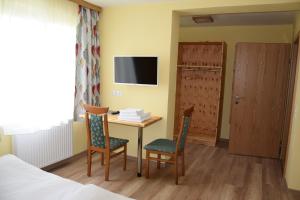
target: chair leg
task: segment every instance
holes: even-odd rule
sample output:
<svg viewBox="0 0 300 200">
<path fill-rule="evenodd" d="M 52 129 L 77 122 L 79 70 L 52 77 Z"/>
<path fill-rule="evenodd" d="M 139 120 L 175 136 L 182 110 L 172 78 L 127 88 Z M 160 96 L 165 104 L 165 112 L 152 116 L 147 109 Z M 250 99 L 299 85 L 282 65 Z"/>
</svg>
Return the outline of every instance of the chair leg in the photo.
<svg viewBox="0 0 300 200">
<path fill-rule="evenodd" d="M 184 152 L 182 152 L 182 176 L 185 176 L 185 165 Z"/>
<path fill-rule="evenodd" d="M 125 171 L 126 170 L 127 160 L 127 143 L 124 147 L 124 159 L 123 170 Z"/>
<path fill-rule="evenodd" d="M 157 160 L 157 169 L 160 169 L 160 164 L 161 164 L 160 160 Z M 161 159 L 161 154 L 158 154 L 157 158 L 160 159 Z"/>
<path fill-rule="evenodd" d="M 102 153 L 104 152 L 100 153 L 101 165 L 102 167 L 104 164 L 104 153 Z"/>
<path fill-rule="evenodd" d="M 176 154 L 175 159 L 175 164 L 174 162 L 175 170 L 175 184 L 178 185 L 178 158 Z"/>
<path fill-rule="evenodd" d="M 149 158 L 150 156 L 150 152 L 148 151 L 146 151 L 146 178 L 149 178 L 149 173 L 150 169 L 148 168 L 150 168 L 149 164 L 150 164 Z"/>
<path fill-rule="evenodd" d="M 109 179 L 109 175 L 110 161 L 110 154 L 111 153 L 107 152 L 105 154 L 105 181 L 108 181 Z"/>
<path fill-rule="evenodd" d="M 89 150 L 88 149 L 88 153 L 87 158 L 88 156 L 87 161 L 88 165 L 87 170 L 87 176 L 91 176 L 91 172 L 92 158 L 91 151 Z"/>
</svg>

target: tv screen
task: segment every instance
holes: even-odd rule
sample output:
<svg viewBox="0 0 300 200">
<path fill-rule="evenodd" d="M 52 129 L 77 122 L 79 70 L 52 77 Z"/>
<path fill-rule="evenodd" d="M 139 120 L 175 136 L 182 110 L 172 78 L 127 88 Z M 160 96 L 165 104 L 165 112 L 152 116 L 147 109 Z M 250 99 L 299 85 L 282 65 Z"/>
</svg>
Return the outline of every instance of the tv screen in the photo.
<svg viewBox="0 0 300 200">
<path fill-rule="evenodd" d="M 116 83 L 135 84 L 156 85 L 158 84 L 157 79 L 157 70 L 158 58 L 156 57 L 115 57 L 114 60 L 114 65 L 115 81 Z"/>
</svg>

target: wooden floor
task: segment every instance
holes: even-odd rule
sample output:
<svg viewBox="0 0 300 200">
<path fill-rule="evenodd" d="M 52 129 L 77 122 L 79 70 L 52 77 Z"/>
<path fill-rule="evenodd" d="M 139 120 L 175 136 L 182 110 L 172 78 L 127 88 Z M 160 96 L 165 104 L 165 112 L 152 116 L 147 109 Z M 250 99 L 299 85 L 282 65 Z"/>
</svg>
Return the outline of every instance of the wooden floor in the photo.
<svg viewBox="0 0 300 200">
<path fill-rule="evenodd" d="M 132 159 L 128 159 L 128 170 L 122 171 L 122 156 L 114 158 L 111 163 L 110 181 L 104 182 L 104 167 L 101 167 L 98 155 L 94 155 L 94 160 L 91 177 L 87 177 L 86 172 L 86 158 L 82 157 L 74 161 L 59 168 L 52 170 L 51 172 L 60 176 L 74 180 L 84 184 L 92 183 L 112 191 L 135 199 L 188 200 L 205 199 L 214 200 L 225 199 L 232 200 L 236 199 L 271 200 L 287 199 L 294 200 L 289 194 L 283 178 L 278 160 L 241 156 L 231 155 L 227 153 L 227 149 L 223 147 L 209 147 L 201 145 L 188 144 L 186 155 L 186 176 L 180 177 L 178 186 L 174 185 L 173 166 L 169 165 L 158 170 L 153 162 L 150 171 L 150 179 L 140 178 L 136 178 L 136 162 Z"/>
</svg>

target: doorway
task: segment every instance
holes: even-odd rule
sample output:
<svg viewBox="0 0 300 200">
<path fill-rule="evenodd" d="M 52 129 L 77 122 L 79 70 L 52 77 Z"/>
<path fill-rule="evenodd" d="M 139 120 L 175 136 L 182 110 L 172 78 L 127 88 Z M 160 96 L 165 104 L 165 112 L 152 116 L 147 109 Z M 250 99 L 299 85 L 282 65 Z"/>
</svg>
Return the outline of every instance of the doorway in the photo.
<svg viewBox="0 0 300 200">
<path fill-rule="evenodd" d="M 294 16 L 295 12 L 266 12 L 262 13 L 251 13 L 213 14 L 208 17 L 206 14 L 207 21 L 198 24 L 193 20 L 193 16 L 181 16 L 181 25 L 179 37 L 179 42 L 225 42 L 227 46 L 225 79 L 224 90 L 224 95 L 221 124 L 219 128 L 220 134 L 219 140 L 224 140 L 230 142 L 231 136 L 231 125 L 230 121 L 232 108 L 231 106 L 233 93 L 232 88 L 234 77 L 234 64 L 236 48 L 236 43 L 260 43 L 289 44 L 288 47 L 292 42 Z M 238 154 L 270 157 L 275 158 L 279 158 L 279 152 L 282 142 L 282 132 L 285 126 L 281 125 L 281 130 L 277 130 L 277 139 L 273 148 L 273 154 L 261 154 L 263 155 L 236 153 Z M 284 102 L 284 98 L 279 98 L 278 102 Z M 288 79 L 285 74 L 283 78 L 284 80 Z M 290 114 L 290 111 L 286 111 L 287 115 Z M 288 58 L 284 63 L 289 62 Z M 257 135 L 252 135 L 253 137 L 257 137 Z M 269 141 L 266 135 L 266 141 Z M 287 91 L 287 83 L 285 86 Z M 283 116 L 285 112 L 283 109 Z M 287 50 L 288 53 L 291 50 Z"/>
</svg>

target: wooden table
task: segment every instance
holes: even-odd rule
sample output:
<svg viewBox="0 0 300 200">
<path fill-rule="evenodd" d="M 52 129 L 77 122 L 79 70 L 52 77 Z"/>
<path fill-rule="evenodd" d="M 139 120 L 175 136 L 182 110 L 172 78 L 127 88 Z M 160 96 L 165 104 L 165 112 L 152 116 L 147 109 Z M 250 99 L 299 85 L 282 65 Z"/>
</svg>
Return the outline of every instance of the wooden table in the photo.
<svg viewBox="0 0 300 200">
<path fill-rule="evenodd" d="M 161 120 L 162 118 L 163 117 L 155 116 L 151 116 L 150 119 L 146 120 L 142 122 L 133 122 L 121 120 L 118 119 L 118 115 L 114 115 L 108 114 L 108 122 L 110 123 L 123 125 L 128 126 L 137 127 L 138 129 L 138 139 L 137 158 L 137 176 L 140 177 L 141 177 L 142 173 L 142 156 L 143 138 L 143 128 L 144 128 Z M 84 117 L 83 115 L 82 117 Z"/>
</svg>

